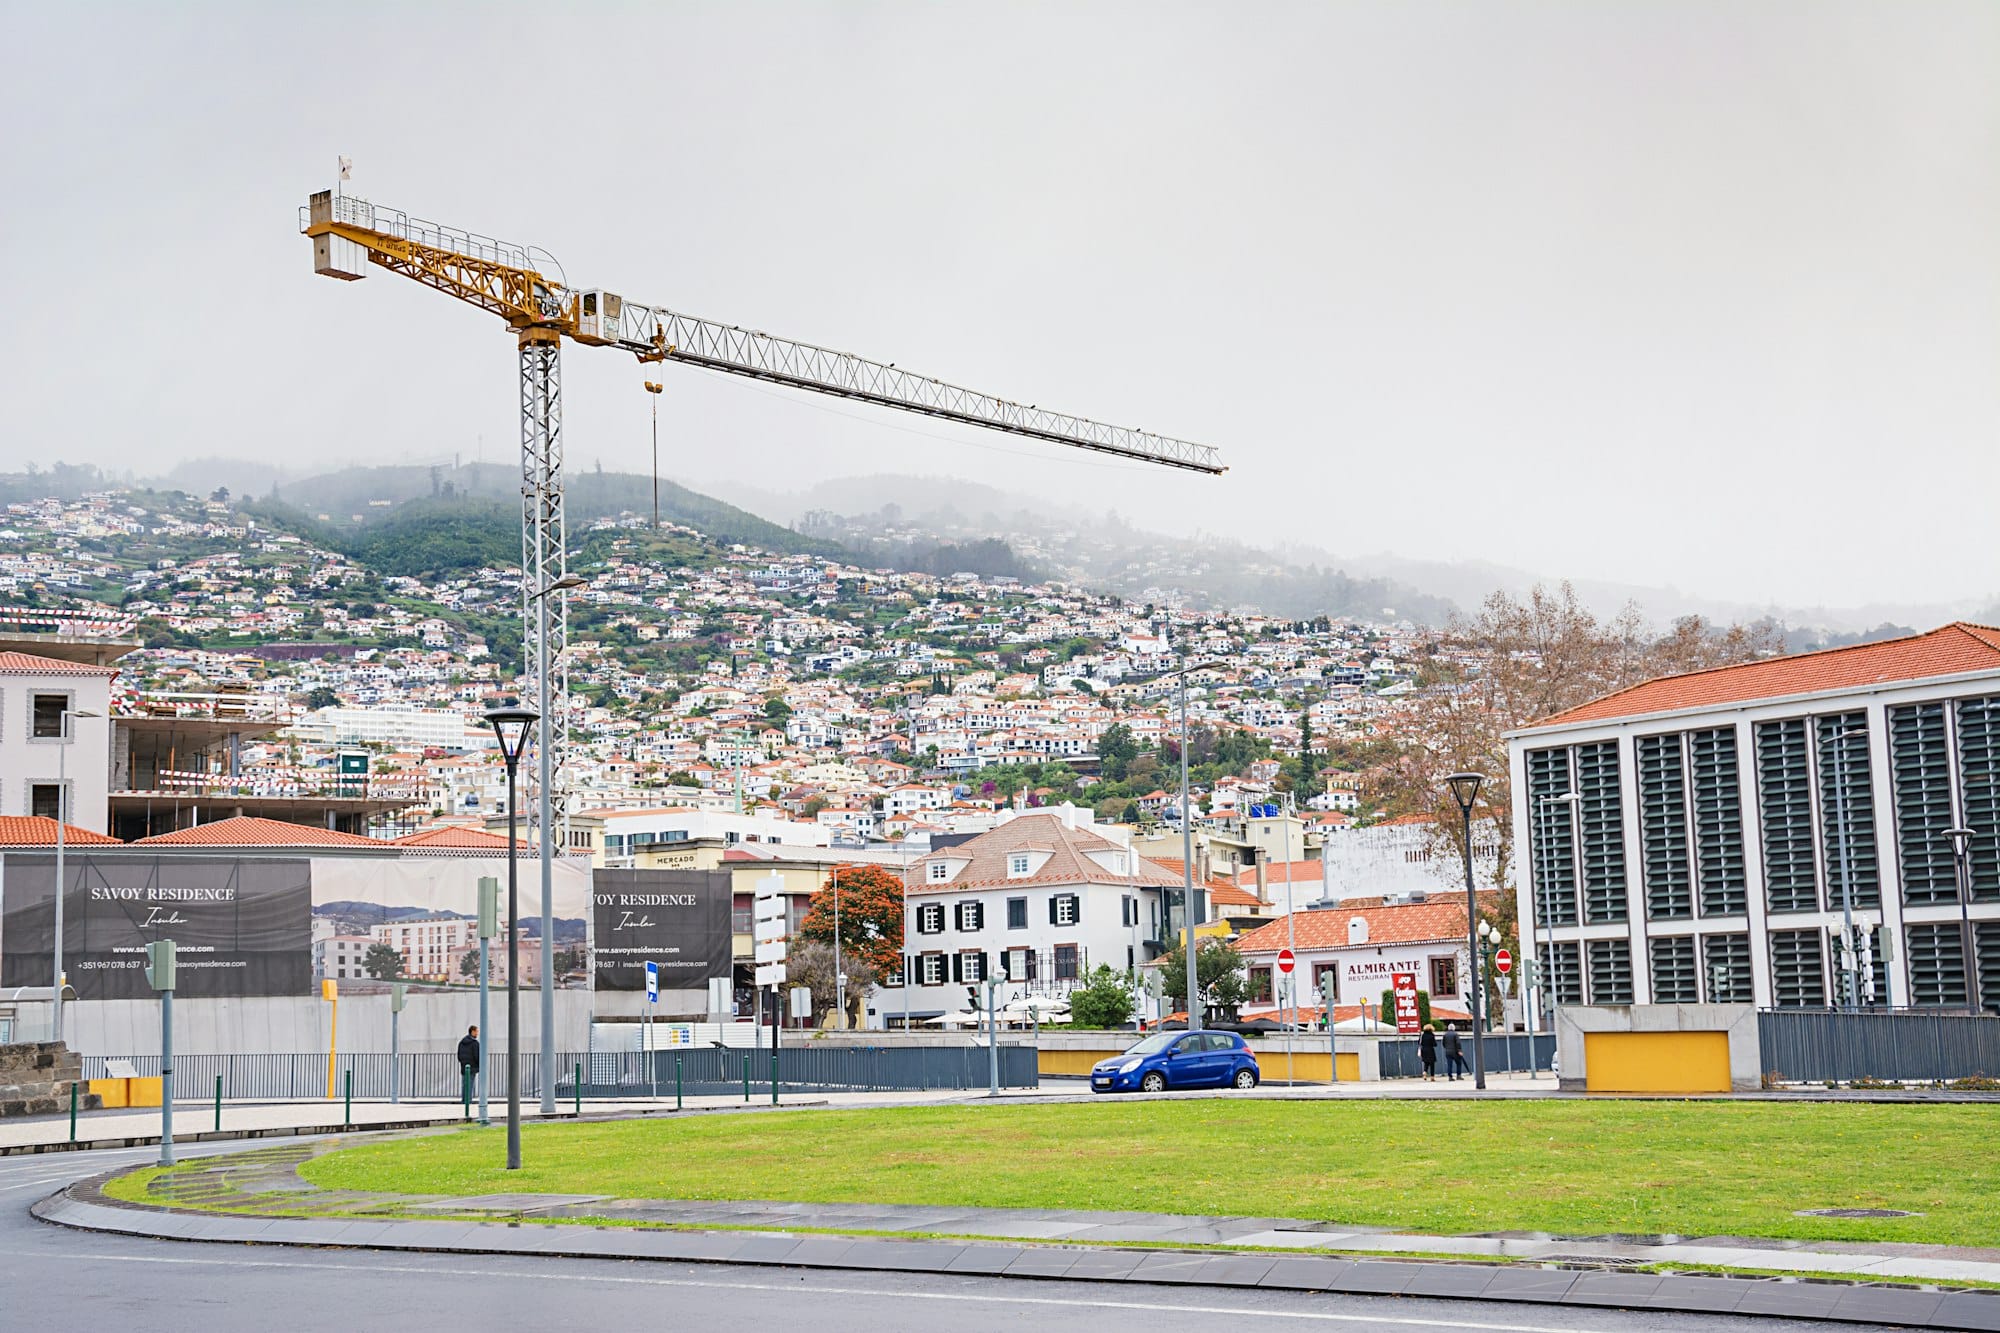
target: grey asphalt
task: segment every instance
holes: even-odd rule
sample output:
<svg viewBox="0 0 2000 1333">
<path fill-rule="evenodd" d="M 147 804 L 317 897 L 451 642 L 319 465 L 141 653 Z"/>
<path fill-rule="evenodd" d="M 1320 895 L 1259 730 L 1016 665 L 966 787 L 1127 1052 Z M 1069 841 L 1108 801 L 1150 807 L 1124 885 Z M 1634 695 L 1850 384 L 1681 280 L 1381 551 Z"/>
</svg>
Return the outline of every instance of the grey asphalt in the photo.
<svg viewBox="0 0 2000 1333">
<path fill-rule="evenodd" d="M 1479 1330 L 1483 1333 L 1729 1333 L 1733 1330 L 1855 1327 L 1814 1321 L 1599 1308 L 1123 1283 L 1036 1281 L 975 1275 L 730 1266 L 677 1262 L 325 1250 L 181 1242 L 80 1232 L 35 1221 L 27 1208 L 73 1179 L 153 1159 L 142 1149 L 0 1160 L 0 1324 L 9 1329 L 110 1326 L 219 1333 L 328 1330 L 560 1326 L 649 1327 L 671 1311 L 677 1324 L 712 1320 L 729 1327 L 810 1325 L 816 1333 L 934 1327 L 948 1321 L 989 1329 L 1085 1320 L 1096 1330 L 1209 1330 L 1236 1321 L 1383 1330 Z M 240 1151 L 244 1145 L 214 1144 L 187 1155 Z"/>
</svg>

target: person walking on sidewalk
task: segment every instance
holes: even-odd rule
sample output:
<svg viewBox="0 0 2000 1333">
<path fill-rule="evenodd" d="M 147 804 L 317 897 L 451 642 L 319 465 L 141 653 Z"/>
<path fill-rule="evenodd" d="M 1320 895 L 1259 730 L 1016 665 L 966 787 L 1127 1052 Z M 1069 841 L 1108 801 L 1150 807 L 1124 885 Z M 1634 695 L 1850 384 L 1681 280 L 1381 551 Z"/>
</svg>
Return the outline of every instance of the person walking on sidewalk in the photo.
<svg viewBox="0 0 2000 1333">
<path fill-rule="evenodd" d="M 1450 1080 L 1456 1081 L 1462 1072 L 1470 1073 L 1464 1057 L 1461 1040 L 1455 1024 L 1447 1024 L 1443 1039 L 1443 1043 Z"/>
<path fill-rule="evenodd" d="M 1434 1081 L 1437 1050 L 1436 1023 L 1426 1024 L 1420 1033 L 1419 1046 L 1420 1057 L 1423 1068 L 1423 1080 Z"/>
</svg>

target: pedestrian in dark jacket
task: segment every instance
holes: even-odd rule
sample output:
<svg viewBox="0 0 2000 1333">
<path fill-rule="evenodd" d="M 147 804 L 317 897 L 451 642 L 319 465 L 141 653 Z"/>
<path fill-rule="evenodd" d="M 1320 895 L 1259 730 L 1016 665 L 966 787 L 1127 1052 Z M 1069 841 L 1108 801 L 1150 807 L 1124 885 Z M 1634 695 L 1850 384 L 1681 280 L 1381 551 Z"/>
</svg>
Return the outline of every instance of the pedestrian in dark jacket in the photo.
<svg viewBox="0 0 2000 1333">
<path fill-rule="evenodd" d="M 1437 1047 L 1436 1024 L 1432 1023 L 1425 1026 L 1420 1033 L 1419 1044 L 1420 1056 L 1423 1068 L 1423 1077 L 1425 1081 L 1434 1081 Z"/>
<path fill-rule="evenodd" d="M 1448 1024 L 1443 1039 L 1444 1048 L 1450 1078 L 1455 1081 L 1463 1071 L 1470 1073 L 1463 1054 L 1461 1039 L 1455 1025 Z"/>
<path fill-rule="evenodd" d="M 481 1044 L 478 1033 L 478 1027 L 474 1025 L 469 1027 L 466 1035 L 461 1040 L 457 1047 L 457 1058 L 462 1070 L 462 1077 L 468 1081 L 477 1076 L 481 1066 Z"/>
</svg>

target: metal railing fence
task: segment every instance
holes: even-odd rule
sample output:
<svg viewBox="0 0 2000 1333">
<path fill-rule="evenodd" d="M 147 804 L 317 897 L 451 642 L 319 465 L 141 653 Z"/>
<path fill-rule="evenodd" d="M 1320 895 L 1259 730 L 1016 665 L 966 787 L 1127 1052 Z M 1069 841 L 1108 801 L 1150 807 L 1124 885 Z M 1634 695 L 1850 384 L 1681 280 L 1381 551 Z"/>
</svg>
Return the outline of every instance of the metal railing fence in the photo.
<svg viewBox="0 0 2000 1333">
<path fill-rule="evenodd" d="M 1485 1039 L 1486 1068 L 1489 1073 L 1526 1072 L 1532 1069 L 1546 1071 L 1550 1069 L 1556 1041 L 1552 1034 L 1537 1034 L 1531 1038 L 1525 1034 L 1491 1033 Z M 1419 1077 L 1423 1073 L 1419 1041 L 1415 1039 L 1378 1040 L 1381 1078 Z M 1442 1077 L 1446 1072 L 1446 1061 L 1440 1040 L 1435 1071 Z M 1467 1066 L 1473 1062 L 1470 1035 L 1461 1033 Z"/>
<path fill-rule="evenodd" d="M 1860 1078 L 1893 1081 L 1935 1081 L 1977 1076 L 2000 1077 L 2000 1017 L 1921 1011 L 1789 1009 L 1758 1012 L 1760 1067 L 1766 1077 L 1795 1082 L 1853 1081 Z"/>
</svg>

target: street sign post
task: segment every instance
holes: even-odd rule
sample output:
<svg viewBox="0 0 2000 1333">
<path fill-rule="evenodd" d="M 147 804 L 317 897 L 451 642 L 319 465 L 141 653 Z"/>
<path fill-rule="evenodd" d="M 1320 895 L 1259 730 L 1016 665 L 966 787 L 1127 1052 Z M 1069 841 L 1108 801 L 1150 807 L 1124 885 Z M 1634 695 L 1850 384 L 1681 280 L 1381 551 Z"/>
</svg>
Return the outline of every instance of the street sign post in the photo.
<svg viewBox="0 0 2000 1333">
<path fill-rule="evenodd" d="M 1500 975 L 1505 976 L 1511 972 L 1513 964 L 1512 956 L 1509 950 L 1503 948 L 1496 951 L 1494 955 L 1494 968 Z"/>
<path fill-rule="evenodd" d="M 645 963 L 645 986 L 648 1009 L 646 1024 L 642 1036 L 652 1096 L 657 1097 L 657 1075 L 656 1062 L 651 1052 L 656 1048 L 651 1038 L 653 1027 L 656 1021 L 659 995 L 659 964 L 650 960 Z"/>
<path fill-rule="evenodd" d="M 161 1088 L 162 1130 L 159 1162 L 160 1166 L 170 1166 L 174 1163 L 172 1113 L 174 1097 L 173 1079 L 172 1001 L 176 983 L 177 959 L 175 941 L 161 938 L 146 944 L 146 975 L 149 982 L 161 995 Z"/>
<path fill-rule="evenodd" d="M 1338 1083 L 1336 1021 L 1335 1003 L 1337 991 L 1337 972 L 1330 967 L 1321 977 L 1320 988 L 1326 1019 L 1329 1042 L 1329 1083 Z"/>
<path fill-rule="evenodd" d="M 1294 971 L 1296 960 L 1294 951 L 1288 947 L 1280 950 L 1277 956 L 1277 969 L 1280 974 L 1288 976 Z"/>
<path fill-rule="evenodd" d="M 753 907 L 754 955 L 757 987 L 769 989 L 768 1011 L 771 1025 L 771 1096 L 774 1106 L 778 1100 L 778 1065 L 779 1035 L 783 1019 L 778 999 L 778 988 L 786 982 L 787 911 L 782 878 L 774 873 L 758 882 Z"/>
<path fill-rule="evenodd" d="M 391 982 L 391 1104 L 399 1104 L 399 1018 L 407 999 L 408 983 L 404 981 Z"/>
</svg>

